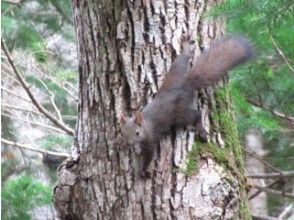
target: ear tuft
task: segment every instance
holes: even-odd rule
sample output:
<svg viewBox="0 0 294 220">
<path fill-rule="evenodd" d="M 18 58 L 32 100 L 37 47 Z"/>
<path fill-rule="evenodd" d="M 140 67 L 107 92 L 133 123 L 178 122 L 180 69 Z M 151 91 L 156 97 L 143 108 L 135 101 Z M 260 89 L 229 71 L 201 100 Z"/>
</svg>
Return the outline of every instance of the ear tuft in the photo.
<svg viewBox="0 0 294 220">
<path fill-rule="evenodd" d="M 135 116 L 135 123 L 140 126 L 142 125 L 143 119 L 142 113 L 140 111 L 136 111 Z"/>
</svg>

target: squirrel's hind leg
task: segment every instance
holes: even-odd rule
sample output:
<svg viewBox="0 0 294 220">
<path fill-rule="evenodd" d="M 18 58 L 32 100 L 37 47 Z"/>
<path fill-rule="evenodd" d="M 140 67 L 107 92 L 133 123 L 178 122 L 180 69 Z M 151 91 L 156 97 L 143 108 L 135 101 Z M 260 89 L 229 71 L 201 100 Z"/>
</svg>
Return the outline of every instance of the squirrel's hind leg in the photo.
<svg viewBox="0 0 294 220">
<path fill-rule="evenodd" d="M 192 125 L 196 126 L 196 129 L 199 137 L 201 141 L 207 141 L 207 133 L 205 130 L 202 119 L 202 114 L 200 110 L 191 109 L 186 110 L 184 114 L 180 114 L 180 116 L 176 118 L 175 125 L 179 127 L 190 125 Z"/>
</svg>

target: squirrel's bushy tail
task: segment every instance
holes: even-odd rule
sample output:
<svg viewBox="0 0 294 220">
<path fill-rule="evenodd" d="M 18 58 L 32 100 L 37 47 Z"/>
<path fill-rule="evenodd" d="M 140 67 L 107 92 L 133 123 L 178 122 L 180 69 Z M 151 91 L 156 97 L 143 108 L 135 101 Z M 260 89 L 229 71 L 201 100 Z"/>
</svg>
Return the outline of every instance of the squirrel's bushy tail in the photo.
<svg viewBox="0 0 294 220">
<path fill-rule="evenodd" d="M 203 53 L 197 58 L 189 72 L 186 83 L 188 87 L 195 89 L 206 87 L 214 84 L 215 83 L 232 68 L 246 61 L 252 57 L 254 53 L 253 48 L 251 42 L 247 39 L 243 37 L 235 36 L 226 36 L 214 41 L 209 50 Z"/>
</svg>

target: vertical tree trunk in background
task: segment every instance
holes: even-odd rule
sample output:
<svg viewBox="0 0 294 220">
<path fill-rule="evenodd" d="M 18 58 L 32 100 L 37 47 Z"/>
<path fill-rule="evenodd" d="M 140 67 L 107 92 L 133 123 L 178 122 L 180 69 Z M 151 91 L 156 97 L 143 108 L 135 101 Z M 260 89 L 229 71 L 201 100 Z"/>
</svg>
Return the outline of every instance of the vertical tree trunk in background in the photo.
<svg viewBox="0 0 294 220">
<path fill-rule="evenodd" d="M 62 219 L 197 219 L 246 218 L 246 198 L 244 188 L 242 159 L 234 125 L 229 124 L 232 118 L 228 86 L 216 92 L 210 88 L 200 92 L 195 103 L 200 108 L 210 108 L 209 116 L 205 119 L 212 143 L 208 144 L 194 143 L 195 135 L 192 128 L 180 129 L 161 140 L 152 164 L 153 171 L 151 179 L 143 180 L 138 175 L 138 164 L 141 158 L 131 151 L 122 151 L 117 138 L 120 134 L 119 119 L 122 113 L 129 114 L 136 109 L 142 109 L 155 95 L 174 58 L 181 52 L 180 40 L 183 32 L 192 33 L 196 40 L 195 54 L 199 54 L 203 49 L 208 47 L 212 40 L 223 32 L 222 22 L 204 21 L 204 13 L 217 1 L 181 0 L 145 0 L 141 1 L 73 0 L 73 6 L 78 42 L 80 85 L 80 98 L 75 147 L 75 158 L 59 168 L 59 179 L 54 194 L 55 207 Z"/>
<path fill-rule="evenodd" d="M 245 144 L 246 150 L 256 155 L 260 158 L 264 158 L 265 157 L 267 152 L 264 148 L 263 140 L 262 135 L 257 131 L 253 130 L 248 132 L 247 133 L 245 137 Z M 265 192 L 261 192 L 259 195 L 254 198 L 250 200 L 250 208 L 252 212 L 258 214 L 266 216 L 268 215 L 267 202 L 267 195 Z M 251 174 L 252 173 L 264 173 L 266 172 L 264 164 L 255 158 L 253 157 L 248 157 L 246 160 L 246 170 L 249 170 Z M 264 180 L 262 179 L 250 179 L 254 186 L 255 185 L 265 186 L 266 184 Z M 256 190 L 251 193 L 253 194 L 256 193 Z"/>
</svg>

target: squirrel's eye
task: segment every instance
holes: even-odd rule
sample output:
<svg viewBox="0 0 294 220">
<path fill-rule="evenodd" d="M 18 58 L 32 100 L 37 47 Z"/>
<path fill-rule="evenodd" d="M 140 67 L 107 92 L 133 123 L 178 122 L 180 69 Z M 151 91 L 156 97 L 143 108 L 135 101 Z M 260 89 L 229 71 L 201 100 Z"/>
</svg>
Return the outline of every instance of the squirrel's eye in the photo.
<svg viewBox="0 0 294 220">
<path fill-rule="evenodd" d="M 139 131 L 136 131 L 136 135 L 139 136 L 140 132 L 139 134 Z"/>
</svg>

